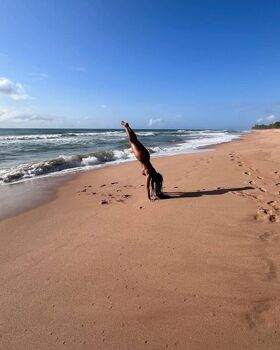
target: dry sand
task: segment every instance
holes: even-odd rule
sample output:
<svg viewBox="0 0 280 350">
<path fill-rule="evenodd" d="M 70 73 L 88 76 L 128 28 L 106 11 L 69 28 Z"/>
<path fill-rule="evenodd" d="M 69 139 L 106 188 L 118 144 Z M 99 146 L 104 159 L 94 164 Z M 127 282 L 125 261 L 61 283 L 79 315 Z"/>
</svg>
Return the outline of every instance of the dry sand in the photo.
<svg viewBox="0 0 280 350">
<path fill-rule="evenodd" d="M 280 131 L 256 131 L 241 140 L 219 146 L 209 152 L 154 159 L 153 163 L 165 177 L 165 189 L 173 198 L 151 202 L 147 201 L 139 164 L 134 162 L 81 174 L 60 188 L 55 199 L 36 208 L 0 222 L 0 350 L 79 349 L 133 350 L 160 349 L 280 349 L 280 290 L 279 286 L 280 246 Z"/>
</svg>

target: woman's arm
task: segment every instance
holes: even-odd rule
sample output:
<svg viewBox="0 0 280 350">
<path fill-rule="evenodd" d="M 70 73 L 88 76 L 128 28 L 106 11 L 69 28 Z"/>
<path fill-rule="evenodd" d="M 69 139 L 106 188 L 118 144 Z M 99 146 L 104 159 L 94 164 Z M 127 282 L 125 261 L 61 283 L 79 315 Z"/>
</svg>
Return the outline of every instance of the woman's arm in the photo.
<svg viewBox="0 0 280 350">
<path fill-rule="evenodd" d="M 149 173 L 147 176 L 146 185 L 148 197 L 149 200 L 151 200 L 150 190 L 151 182 L 151 177 Z"/>
</svg>

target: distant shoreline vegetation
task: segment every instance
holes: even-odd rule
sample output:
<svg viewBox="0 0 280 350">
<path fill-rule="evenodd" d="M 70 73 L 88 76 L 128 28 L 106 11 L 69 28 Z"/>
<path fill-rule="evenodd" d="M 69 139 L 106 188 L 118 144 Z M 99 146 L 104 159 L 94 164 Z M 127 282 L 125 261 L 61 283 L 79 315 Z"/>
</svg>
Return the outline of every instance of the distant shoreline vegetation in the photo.
<svg viewBox="0 0 280 350">
<path fill-rule="evenodd" d="M 280 121 L 278 121 L 276 122 L 271 124 L 265 125 L 267 124 L 257 124 L 252 127 L 252 129 L 276 129 L 280 128 Z"/>
</svg>

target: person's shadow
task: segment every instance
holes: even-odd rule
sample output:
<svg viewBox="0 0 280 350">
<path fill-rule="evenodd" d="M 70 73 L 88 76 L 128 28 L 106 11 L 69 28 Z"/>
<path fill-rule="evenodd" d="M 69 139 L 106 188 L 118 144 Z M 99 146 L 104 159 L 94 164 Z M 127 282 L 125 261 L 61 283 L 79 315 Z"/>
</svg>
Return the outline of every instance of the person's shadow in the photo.
<svg viewBox="0 0 280 350">
<path fill-rule="evenodd" d="M 236 191 L 242 191 L 254 189 L 254 187 L 246 186 L 247 187 L 233 188 L 218 188 L 214 190 L 199 190 L 195 192 L 163 192 L 161 197 L 159 198 L 162 199 L 168 199 L 183 198 L 187 198 L 198 197 L 206 195 L 210 196 L 215 195 L 222 195 L 229 192 Z"/>
</svg>

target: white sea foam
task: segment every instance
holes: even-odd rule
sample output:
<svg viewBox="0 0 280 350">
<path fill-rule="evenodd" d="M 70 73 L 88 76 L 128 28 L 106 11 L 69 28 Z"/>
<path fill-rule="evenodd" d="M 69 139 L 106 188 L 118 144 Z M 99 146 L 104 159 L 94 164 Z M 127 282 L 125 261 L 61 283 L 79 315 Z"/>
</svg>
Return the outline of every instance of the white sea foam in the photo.
<svg viewBox="0 0 280 350">
<path fill-rule="evenodd" d="M 165 155 L 170 155 L 182 153 L 187 153 L 191 151 L 200 149 L 205 148 L 210 146 L 227 142 L 229 142 L 240 137 L 240 135 L 228 135 L 221 133 L 221 135 L 215 135 L 215 137 L 209 138 L 192 139 L 181 143 L 179 143 L 174 146 L 166 147 L 162 148 L 161 147 L 159 151 L 156 151 L 156 154 Z"/>
<path fill-rule="evenodd" d="M 152 132 L 151 131 L 147 132 L 136 132 L 136 135 L 139 136 L 155 136 L 156 134 L 156 132 Z"/>
<path fill-rule="evenodd" d="M 98 159 L 94 156 L 88 156 L 90 157 L 83 158 L 81 162 L 81 165 L 84 166 L 88 166 L 95 165 L 99 163 Z"/>
</svg>

